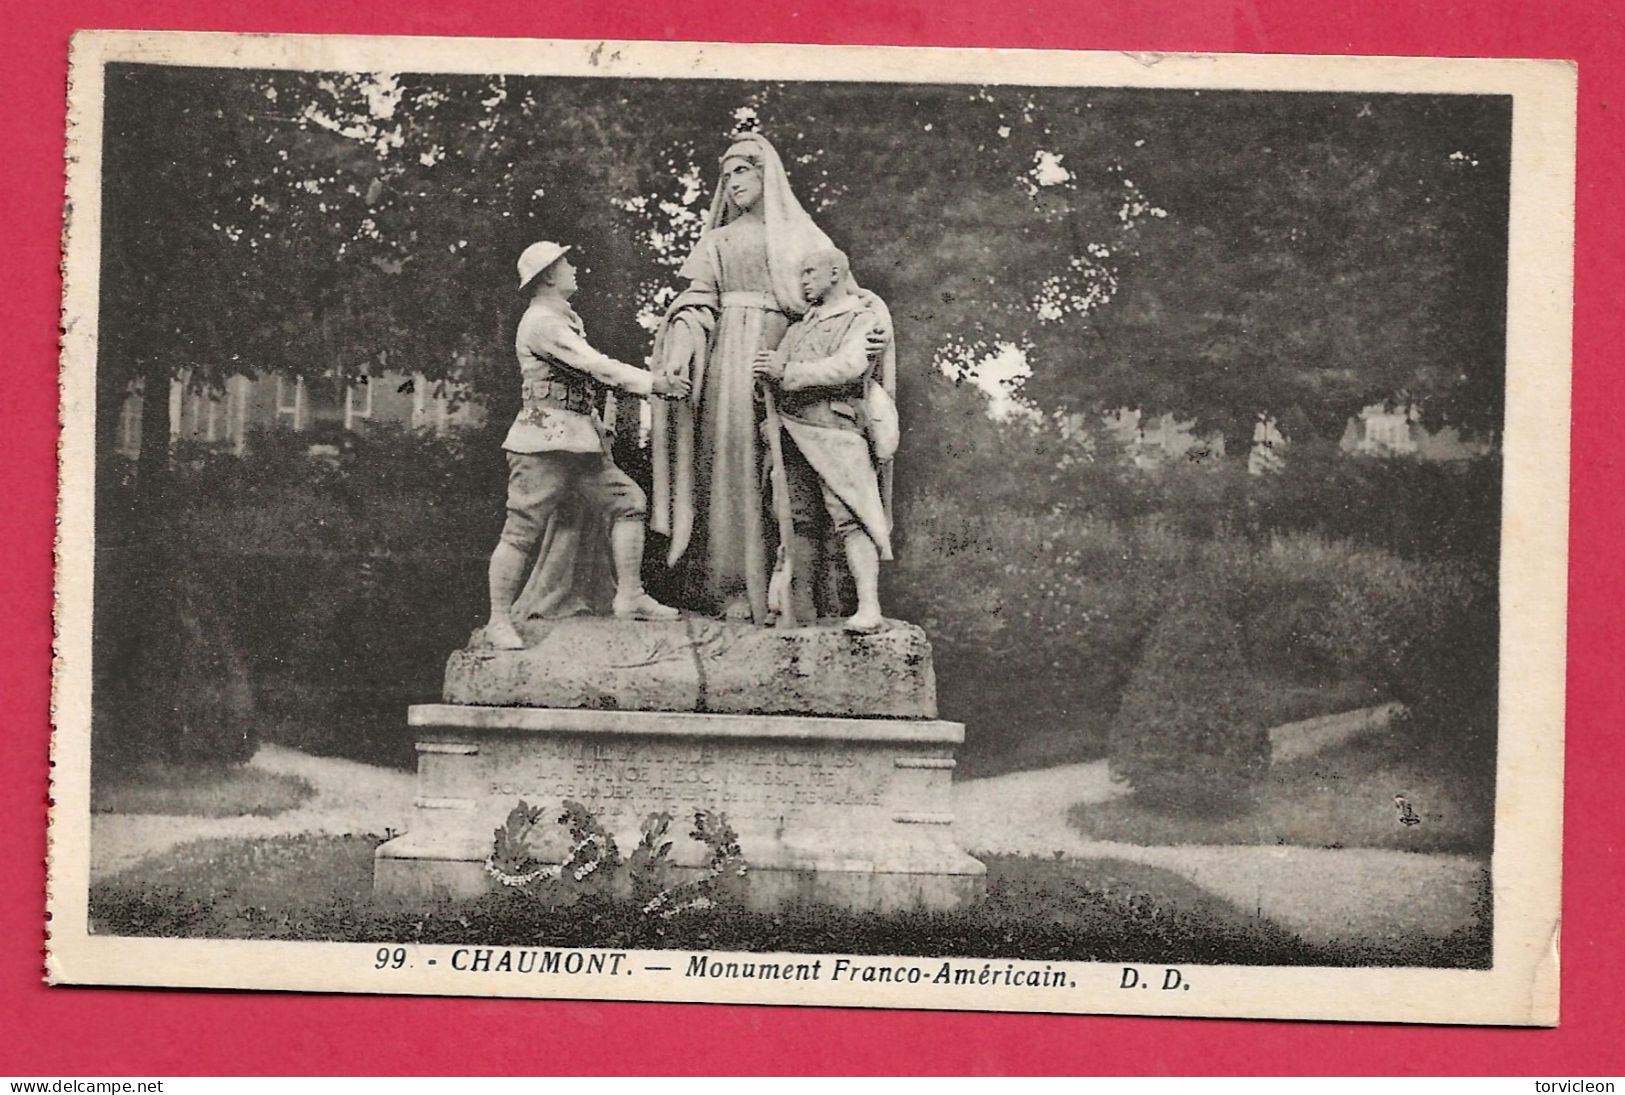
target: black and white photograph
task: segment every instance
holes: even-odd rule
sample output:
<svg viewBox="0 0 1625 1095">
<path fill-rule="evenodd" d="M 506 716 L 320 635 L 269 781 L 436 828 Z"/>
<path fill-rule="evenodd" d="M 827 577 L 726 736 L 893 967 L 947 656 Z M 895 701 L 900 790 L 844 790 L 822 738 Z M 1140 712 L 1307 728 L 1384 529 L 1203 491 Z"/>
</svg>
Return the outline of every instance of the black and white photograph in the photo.
<svg viewBox="0 0 1625 1095">
<path fill-rule="evenodd" d="M 1557 1019 L 1574 70 L 1542 62 L 253 36 L 90 32 L 75 38 L 70 103 L 49 970 L 62 983 L 1546 1025 Z"/>
</svg>

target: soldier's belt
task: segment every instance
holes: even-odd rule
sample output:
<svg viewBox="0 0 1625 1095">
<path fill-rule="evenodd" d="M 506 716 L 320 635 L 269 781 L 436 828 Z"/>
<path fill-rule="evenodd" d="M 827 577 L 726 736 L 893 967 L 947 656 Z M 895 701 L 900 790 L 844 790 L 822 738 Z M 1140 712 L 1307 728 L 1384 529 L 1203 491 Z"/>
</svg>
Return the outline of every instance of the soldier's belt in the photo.
<svg viewBox="0 0 1625 1095">
<path fill-rule="evenodd" d="M 549 380 L 533 380 L 522 383 L 522 399 L 527 408 L 537 406 L 553 407 L 576 413 L 592 413 L 596 408 L 593 390 L 584 386 Z"/>
</svg>

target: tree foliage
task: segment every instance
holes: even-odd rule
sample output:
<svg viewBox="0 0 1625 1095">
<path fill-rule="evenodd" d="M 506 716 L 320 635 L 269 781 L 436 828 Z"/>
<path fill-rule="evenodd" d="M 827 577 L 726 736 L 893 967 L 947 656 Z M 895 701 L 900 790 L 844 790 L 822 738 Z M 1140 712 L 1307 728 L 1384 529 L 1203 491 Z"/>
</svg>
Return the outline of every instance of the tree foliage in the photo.
<svg viewBox="0 0 1625 1095">
<path fill-rule="evenodd" d="M 1135 582 L 1110 526 L 1173 514 L 1177 542 L 1311 526 L 1327 536 L 1385 537 L 1494 560 L 1499 464 L 1395 485 L 1332 448 L 1347 416 L 1377 400 L 1416 404 L 1428 417 L 1494 436 L 1502 420 L 1510 100 L 1492 97 L 565 78 L 231 70 L 119 65 L 108 68 L 104 137 L 98 410 L 103 452 L 132 383 L 158 394 L 183 373 L 197 386 L 269 370 L 340 380 L 385 369 L 467 381 L 498 428 L 514 410 L 515 257 L 542 237 L 574 244 L 583 282 L 576 304 L 596 346 L 637 363 L 700 226 L 731 129 L 757 125 L 781 151 L 797 195 L 893 309 L 904 438 L 897 479 L 901 557 L 887 601 L 940 629 L 943 665 L 964 666 L 956 686 L 993 721 L 1007 695 L 1045 695 L 1060 717 L 1119 691 L 1163 593 L 1163 578 Z M 98 510 L 98 550 L 133 529 L 120 563 L 145 579 L 98 583 L 98 627 L 131 626 L 128 643 L 98 643 L 98 680 L 111 681 L 165 634 L 220 656 L 165 655 L 226 683 L 185 718 L 200 752 L 241 753 L 242 694 L 233 655 L 173 577 L 188 570 L 184 515 L 111 490 Z M 1121 475 L 1094 416 L 1123 406 L 1196 418 L 1243 454 L 1258 416 L 1273 415 L 1296 446 L 1299 479 L 1267 484 L 1242 475 Z M 350 493 L 297 498 L 291 516 L 228 475 L 229 505 L 314 544 L 359 525 L 321 522 L 324 504 L 359 513 L 367 499 L 448 495 L 500 499 L 494 442 L 441 453 L 455 471 L 386 446 L 349 469 Z M 302 650 L 333 674 L 365 679 L 387 645 L 321 622 L 354 597 L 370 626 L 423 634 L 429 663 L 465 622 L 448 617 L 422 629 L 417 594 L 381 611 L 375 591 L 296 562 L 302 611 L 243 616 L 287 619 L 290 658 Z M 421 550 L 455 523 L 484 550 L 495 531 L 443 503 L 438 521 L 379 520 L 353 543 Z M 1404 596 L 1345 598 L 1352 617 L 1376 602 L 1384 626 L 1328 656 L 1398 675 L 1384 654 L 1409 610 Z M 168 399 L 147 398 L 141 485 L 158 483 L 169 464 Z M 172 717 L 156 700 L 177 677 L 139 673 L 114 707 Z M 263 445 L 250 475 L 284 487 L 306 462 Z M 1389 511 L 1450 536 L 1375 528 Z M 1472 648 L 1468 661 L 1493 675 L 1494 652 Z M 622 461 L 636 476 L 647 462 L 623 443 Z M 1210 638 L 1224 629 L 1205 616 L 1189 626 Z M 1158 675 L 1148 668 L 1142 702 L 1154 702 Z M 1008 690 L 980 687 L 996 670 Z"/>
<path fill-rule="evenodd" d="M 630 361 L 648 353 L 648 317 L 675 289 L 675 268 L 695 237 L 730 129 L 758 124 L 781 149 L 797 193 L 895 311 L 907 415 L 929 416 L 926 381 L 941 374 L 974 383 L 992 350 L 1015 346 L 1030 369 L 1019 394 L 1040 418 L 1127 406 L 1194 416 L 1244 442 L 1257 415 L 1272 414 L 1294 435 L 1335 436 L 1347 416 L 1373 400 L 1416 402 L 1430 417 L 1493 433 L 1500 426 L 1510 103 L 1495 97 L 1091 89 L 220 71 L 122 66 L 109 73 L 102 379 L 108 401 L 135 375 L 187 368 L 207 384 L 230 372 L 276 369 L 312 375 L 403 368 L 439 377 L 460 371 L 500 413 L 511 398 L 512 259 L 536 237 L 573 242 L 586 268 L 579 308 L 600 345 Z"/>
</svg>

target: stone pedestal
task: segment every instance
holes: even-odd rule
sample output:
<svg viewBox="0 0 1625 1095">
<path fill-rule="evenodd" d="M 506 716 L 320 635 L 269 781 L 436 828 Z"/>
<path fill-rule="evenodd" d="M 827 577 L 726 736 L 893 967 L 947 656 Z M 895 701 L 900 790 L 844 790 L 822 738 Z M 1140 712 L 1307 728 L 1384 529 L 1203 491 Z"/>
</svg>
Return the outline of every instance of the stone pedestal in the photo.
<svg viewBox="0 0 1625 1095">
<path fill-rule="evenodd" d="M 495 830 L 521 798 L 555 815 L 566 798 L 583 803 L 614 836 L 624 855 L 638 843 L 642 819 L 655 811 L 673 814 L 671 863 L 698 874 L 706 864 L 707 848 L 687 835 L 697 808 L 726 813 L 748 865 L 747 902 L 765 909 L 795 898 L 874 910 L 954 907 L 982 893 L 984 867 L 960 849 L 953 838 L 950 793 L 954 749 L 963 741 L 962 725 L 937 720 L 929 646 L 917 628 L 897 624 L 875 635 L 853 635 L 825 626 L 775 631 L 705 620 L 659 624 L 587 619 L 540 625 L 523 652 L 465 650 L 454 653 L 447 668 L 446 702 L 408 709 L 419 755 L 419 797 L 406 834 L 379 846 L 374 890 L 402 896 L 473 896 L 493 886 L 484 868 Z M 569 856 L 563 826 L 542 825 L 531 842 L 540 860 L 559 863 Z"/>
</svg>

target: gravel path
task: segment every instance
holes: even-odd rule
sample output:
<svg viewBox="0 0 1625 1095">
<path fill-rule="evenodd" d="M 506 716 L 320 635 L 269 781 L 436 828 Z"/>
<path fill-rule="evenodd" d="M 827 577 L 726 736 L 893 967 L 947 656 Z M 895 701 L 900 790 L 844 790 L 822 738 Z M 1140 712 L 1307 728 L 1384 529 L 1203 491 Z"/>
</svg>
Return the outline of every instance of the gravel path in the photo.
<svg viewBox="0 0 1625 1095">
<path fill-rule="evenodd" d="M 1256 910 L 1313 943 L 1351 937 L 1378 940 L 1444 935 L 1472 921 L 1478 876 L 1486 862 L 1476 857 L 1369 849 L 1322 849 L 1292 846 L 1190 845 L 1149 847 L 1087 838 L 1067 823 L 1067 810 L 1076 803 L 1109 799 L 1122 791 L 1110 781 L 1103 761 L 959 782 L 953 788 L 958 842 L 969 851 L 1120 859 L 1171 870 L 1246 911 Z M 298 833 L 357 834 L 404 828 L 412 807 L 415 780 L 411 773 L 264 745 L 249 764 L 259 769 L 301 777 L 313 786 L 314 795 L 298 808 L 273 817 L 206 818 L 189 816 L 98 814 L 92 816 L 91 877 L 96 881 L 188 841 L 216 838 L 268 837 Z"/>
<path fill-rule="evenodd" d="M 967 851 L 1063 855 L 1071 859 L 1114 858 L 1172 870 L 1245 911 L 1256 911 L 1314 944 L 1340 939 L 1395 940 L 1444 935 L 1473 922 L 1479 875 L 1488 862 L 1477 857 L 1363 848 L 1324 849 L 1295 846 L 1206 845 L 1146 846 L 1090 839 L 1067 823 L 1067 812 L 1074 803 L 1104 801 L 1123 792 L 1108 779 L 1104 761 L 960 782 L 954 786 L 955 832 Z"/>
<path fill-rule="evenodd" d="M 261 770 L 300 777 L 313 786 L 313 796 L 295 809 L 270 817 L 249 816 L 216 818 L 161 815 L 93 814 L 91 829 L 91 878 L 93 882 L 188 841 L 218 838 L 268 837 L 300 833 L 346 834 L 383 833 L 386 828 L 403 829 L 414 801 L 415 777 L 410 773 L 337 758 L 313 756 L 269 743 L 261 747 L 249 764 Z"/>
</svg>

